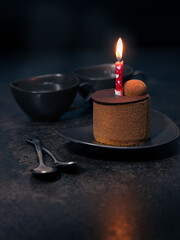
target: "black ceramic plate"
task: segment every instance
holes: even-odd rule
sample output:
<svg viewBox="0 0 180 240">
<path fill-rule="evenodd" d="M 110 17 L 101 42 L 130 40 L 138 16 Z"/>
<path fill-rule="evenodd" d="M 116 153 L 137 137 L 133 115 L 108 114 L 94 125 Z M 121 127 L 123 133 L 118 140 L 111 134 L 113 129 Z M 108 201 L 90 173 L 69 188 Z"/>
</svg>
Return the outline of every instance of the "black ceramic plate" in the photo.
<svg viewBox="0 0 180 240">
<path fill-rule="evenodd" d="M 160 146 L 171 142 L 175 140 L 179 135 L 179 130 L 174 122 L 169 118 L 165 115 L 157 111 L 153 110 L 151 110 L 151 140 L 146 142 L 144 145 L 138 146 L 131 146 L 127 147 L 115 146 L 106 145 L 96 142 L 93 136 L 93 126 L 91 125 L 86 126 L 82 127 L 69 128 L 56 130 L 57 133 L 62 137 L 69 140 L 74 142 L 93 146 L 98 147 L 114 149 L 124 149 L 131 150 L 142 149 L 146 149 Z"/>
</svg>

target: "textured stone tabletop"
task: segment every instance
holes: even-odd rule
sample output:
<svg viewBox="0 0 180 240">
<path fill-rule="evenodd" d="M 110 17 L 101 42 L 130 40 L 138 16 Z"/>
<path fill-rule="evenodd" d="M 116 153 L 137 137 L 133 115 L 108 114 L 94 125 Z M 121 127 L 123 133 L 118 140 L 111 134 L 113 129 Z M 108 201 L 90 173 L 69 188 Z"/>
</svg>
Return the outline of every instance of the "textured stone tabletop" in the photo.
<svg viewBox="0 0 180 240">
<path fill-rule="evenodd" d="M 21 61 L 15 64 L 5 65 L 1 73 L 0 90 L 0 204 L 0 240 L 23 239 L 102 240 L 113 240 L 117 239 L 138 240 L 170 240 L 180 239 L 180 157 L 179 153 L 180 143 L 179 139 L 173 143 L 162 147 L 145 151 L 132 152 L 122 151 L 115 151 L 84 146 L 70 142 L 57 135 L 55 129 L 68 127 L 83 126 L 92 123 L 92 109 L 90 103 L 78 111 L 66 113 L 59 121 L 50 123 L 44 122 L 35 122 L 25 115 L 15 102 L 10 91 L 9 82 L 17 78 L 25 77 L 25 66 Z M 163 49 L 158 49 L 139 52 L 136 63 L 132 64 L 135 69 L 141 69 L 146 73 L 148 80 L 148 86 L 153 108 L 166 114 L 180 127 L 180 99 L 179 95 L 180 83 L 179 57 L 180 49 L 169 49 L 168 53 Z M 60 160 L 77 161 L 79 167 L 68 170 L 63 168 L 54 178 L 42 179 L 34 178 L 29 171 L 37 165 L 37 156 L 33 147 L 26 143 L 25 139 L 34 136 L 39 136 L 43 142 Z M 47 164 L 51 164 L 50 158 L 44 157 Z M 28 74 L 36 75 L 35 71 Z"/>
</svg>

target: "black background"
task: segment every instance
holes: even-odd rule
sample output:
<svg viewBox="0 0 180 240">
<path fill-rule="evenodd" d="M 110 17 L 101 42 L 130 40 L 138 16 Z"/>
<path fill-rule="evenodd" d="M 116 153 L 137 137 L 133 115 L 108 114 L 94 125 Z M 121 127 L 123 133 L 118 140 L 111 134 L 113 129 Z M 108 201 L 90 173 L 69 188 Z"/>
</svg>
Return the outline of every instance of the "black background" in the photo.
<svg viewBox="0 0 180 240">
<path fill-rule="evenodd" d="M 127 48 L 171 46 L 175 46 L 180 45 L 179 22 L 179 8 L 175 1 L 166 2 L 137 0 L 137 1 L 93 1 L 53 0 L 41 0 L 21 1 L 5 1 L 1 3 L 0 12 L 0 53 L 2 58 L 9 57 L 16 55 L 24 55 L 28 56 L 33 55 L 55 53 L 58 55 L 62 52 L 66 52 L 74 50 L 79 51 L 95 49 L 105 51 L 114 57 L 114 47 L 116 40 L 120 36 L 124 39 L 125 49 Z"/>
</svg>

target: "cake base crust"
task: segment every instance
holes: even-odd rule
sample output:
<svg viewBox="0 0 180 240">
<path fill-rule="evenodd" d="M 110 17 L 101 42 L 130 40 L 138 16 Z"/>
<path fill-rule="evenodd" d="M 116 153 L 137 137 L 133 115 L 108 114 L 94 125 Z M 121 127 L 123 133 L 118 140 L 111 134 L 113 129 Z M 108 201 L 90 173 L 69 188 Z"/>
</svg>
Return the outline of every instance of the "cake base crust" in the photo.
<svg viewBox="0 0 180 240">
<path fill-rule="evenodd" d="M 116 146 L 120 146 L 124 147 L 129 146 L 138 146 L 143 145 L 146 141 L 150 139 L 151 138 L 147 139 L 140 141 L 141 140 L 135 141 L 126 141 L 128 142 L 122 141 L 116 141 L 108 139 L 98 138 L 96 135 L 95 139 L 97 142 L 107 145 Z"/>
</svg>

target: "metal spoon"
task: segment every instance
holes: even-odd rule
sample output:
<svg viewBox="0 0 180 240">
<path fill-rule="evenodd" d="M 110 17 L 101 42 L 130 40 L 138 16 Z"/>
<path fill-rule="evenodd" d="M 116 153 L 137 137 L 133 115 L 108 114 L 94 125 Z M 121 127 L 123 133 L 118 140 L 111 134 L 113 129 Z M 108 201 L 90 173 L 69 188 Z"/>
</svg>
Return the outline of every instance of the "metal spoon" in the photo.
<svg viewBox="0 0 180 240">
<path fill-rule="evenodd" d="M 37 168 L 33 169 L 32 170 L 33 173 L 36 174 L 47 174 L 54 173 L 56 170 L 56 168 L 46 166 L 43 161 L 43 157 L 42 153 L 41 144 L 38 138 L 37 137 L 33 137 L 32 140 L 35 146 L 38 156 L 39 160 L 39 164 Z"/>
<path fill-rule="evenodd" d="M 58 167 L 59 166 L 73 166 L 77 164 L 77 162 L 71 161 L 67 162 L 63 162 L 58 160 L 53 153 L 48 150 L 47 147 L 44 146 L 41 142 L 39 138 L 38 138 L 41 145 L 42 150 L 48 154 L 54 161 L 54 166 Z M 30 139 L 26 139 L 26 142 L 33 144 L 35 143 Z"/>
</svg>

